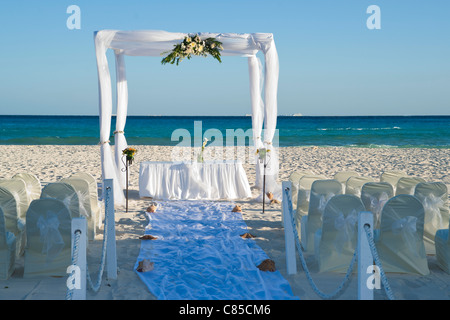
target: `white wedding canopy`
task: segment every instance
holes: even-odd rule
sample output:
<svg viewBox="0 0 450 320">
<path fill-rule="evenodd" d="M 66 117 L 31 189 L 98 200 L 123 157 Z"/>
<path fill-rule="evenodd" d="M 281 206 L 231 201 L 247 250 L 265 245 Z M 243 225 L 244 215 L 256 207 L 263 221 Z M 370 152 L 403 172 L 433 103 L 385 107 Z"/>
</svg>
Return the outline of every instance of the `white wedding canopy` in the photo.
<svg viewBox="0 0 450 320">
<path fill-rule="evenodd" d="M 147 56 L 160 57 L 164 52 L 171 51 L 175 45 L 181 42 L 189 34 L 183 33 L 177 33 L 155 30 L 133 31 L 102 30 L 94 33 L 99 83 L 99 105 L 101 158 L 103 179 L 114 179 L 114 198 L 116 204 L 124 204 L 125 200 L 123 190 L 125 186 L 124 179 L 124 165 L 121 160 L 122 152 L 127 146 L 124 131 L 126 120 L 128 104 L 128 92 L 124 60 L 124 56 Z M 271 191 L 275 186 L 278 173 L 278 157 L 275 149 L 271 146 L 276 131 L 277 113 L 277 98 L 279 67 L 277 51 L 272 34 L 265 33 L 238 34 L 234 33 L 198 33 L 203 40 L 209 37 L 215 38 L 223 44 L 222 56 L 240 56 L 248 58 L 252 115 L 253 138 L 256 150 L 265 147 L 271 150 L 270 154 L 271 160 L 268 164 L 266 179 L 266 191 Z M 117 103 L 115 137 L 115 160 L 113 157 L 109 139 L 111 127 L 112 105 L 112 91 L 110 74 L 106 52 L 109 48 L 114 50 L 116 66 Z M 257 187 L 262 187 L 262 170 L 257 160 L 256 165 L 257 169 L 256 182 Z M 264 71 L 260 61 L 256 54 L 262 52 L 265 58 L 265 66 Z M 263 91 L 262 80 L 264 80 L 264 100 L 262 99 Z"/>
</svg>

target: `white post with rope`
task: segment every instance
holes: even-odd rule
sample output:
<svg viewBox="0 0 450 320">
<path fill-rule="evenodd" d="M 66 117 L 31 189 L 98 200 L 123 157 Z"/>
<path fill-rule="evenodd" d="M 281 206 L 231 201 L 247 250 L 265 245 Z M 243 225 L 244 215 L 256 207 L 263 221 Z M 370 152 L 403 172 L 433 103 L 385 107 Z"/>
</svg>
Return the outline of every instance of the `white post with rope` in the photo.
<svg viewBox="0 0 450 320">
<path fill-rule="evenodd" d="M 106 245 L 106 256 L 107 278 L 113 280 L 117 279 L 117 260 L 116 245 L 115 222 L 114 199 L 113 179 L 105 179 L 104 182 L 104 189 L 106 193 L 105 200 L 105 219 L 109 219 L 106 224 L 108 230 L 104 230 L 108 235 L 108 239 Z"/>
<path fill-rule="evenodd" d="M 282 205 L 283 211 L 282 209 L 283 222 L 284 224 L 285 242 L 286 258 L 287 272 L 289 275 L 297 273 L 296 256 L 295 240 L 295 236 L 292 223 L 292 218 L 290 213 L 293 209 L 288 207 L 292 204 L 287 198 L 286 192 L 283 192 Z M 289 194 L 291 194 L 292 187 L 292 183 L 289 181 L 282 181 L 282 190 L 288 190 Z"/>
<path fill-rule="evenodd" d="M 374 295 L 373 288 L 368 283 L 370 279 L 367 272 L 369 270 L 373 270 L 373 263 L 374 261 L 366 234 L 365 227 L 368 227 L 371 232 L 373 229 L 373 224 L 374 218 L 372 212 L 361 212 L 358 216 L 358 241 L 357 245 L 358 267 L 358 300 L 374 300 Z M 372 275 L 370 273 L 370 278 Z"/>
<path fill-rule="evenodd" d="M 86 282 L 86 268 L 87 260 L 86 256 L 87 244 L 87 223 L 84 217 L 78 218 L 73 218 L 71 223 L 72 241 L 72 257 L 76 256 L 76 258 L 73 265 L 70 266 L 70 272 L 73 272 L 73 277 L 69 277 L 67 284 L 68 288 L 72 289 L 72 300 L 86 300 L 86 291 L 87 287 Z M 74 241 L 77 241 L 77 243 L 74 247 Z"/>
</svg>

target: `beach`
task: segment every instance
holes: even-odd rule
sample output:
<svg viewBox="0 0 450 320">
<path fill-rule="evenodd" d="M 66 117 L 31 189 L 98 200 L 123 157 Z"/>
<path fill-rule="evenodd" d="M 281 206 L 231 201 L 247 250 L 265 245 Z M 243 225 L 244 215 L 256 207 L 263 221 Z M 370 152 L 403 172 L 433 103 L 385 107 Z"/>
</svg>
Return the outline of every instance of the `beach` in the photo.
<svg viewBox="0 0 450 320">
<path fill-rule="evenodd" d="M 357 171 L 361 176 L 368 176 L 378 180 L 382 172 L 392 170 L 403 171 L 409 175 L 423 178 L 428 181 L 443 181 L 450 189 L 450 148 L 368 148 L 346 147 L 307 147 L 279 147 L 279 183 L 288 180 L 290 174 L 297 170 L 306 170 L 331 178 L 337 172 L 345 170 Z M 138 145 L 134 147 L 138 150 L 135 161 L 130 168 L 129 177 L 129 213 L 123 207 L 117 207 L 115 212 L 117 253 L 119 273 L 117 280 L 106 279 L 104 274 L 100 290 L 97 293 L 87 290 L 87 300 L 132 300 L 155 299 L 133 270 L 140 250 L 140 242 L 139 237 L 143 235 L 148 222 L 146 210 L 152 199 L 140 199 L 139 194 L 139 161 L 171 161 L 172 147 L 162 146 Z M 0 178 L 11 178 L 15 173 L 25 172 L 35 174 L 43 185 L 53 182 L 77 172 L 86 172 L 92 174 L 97 181 L 101 182 L 100 147 L 95 145 L 2 145 L 3 156 L 0 161 Z M 284 232 L 281 221 L 281 204 L 273 204 L 266 206 L 266 211 L 262 213 L 262 204 L 248 199 L 231 202 L 242 205 L 242 216 L 248 227 L 250 233 L 256 236 L 255 241 L 275 263 L 276 267 L 290 284 L 294 295 L 303 300 L 311 300 L 320 299 L 310 286 L 298 259 L 297 264 L 298 273 L 294 275 L 286 275 Z M 437 267 L 435 256 L 427 256 L 431 274 L 426 276 L 388 273 L 387 278 L 396 299 L 403 300 L 427 299 L 450 300 L 450 276 Z M 23 257 L 16 260 L 16 270 L 10 279 L 0 282 L 0 300 L 8 299 L 21 300 L 64 300 L 66 292 L 66 278 L 23 279 Z M 328 293 L 334 291 L 339 285 L 345 275 L 336 273 L 318 273 L 313 257 L 307 256 L 314 280 L 318 288 Z M 101 255 L 103 234 L 99 230 L 95 240 L 88 244 L 88 264 L 92 279 L 96 279 Z M 357 299 L 356 275 L 354 275 L 346 289 L 336 299 Z M 254 165 L 246 162 L 244 166 L 251 187 L 255 184 L 255 172 Z M 388 299 L 382 289 L 375 292 L 375 299 Z M 258 191 L 253 188 L 253 195 L 257 197 Z"/>
</svg>

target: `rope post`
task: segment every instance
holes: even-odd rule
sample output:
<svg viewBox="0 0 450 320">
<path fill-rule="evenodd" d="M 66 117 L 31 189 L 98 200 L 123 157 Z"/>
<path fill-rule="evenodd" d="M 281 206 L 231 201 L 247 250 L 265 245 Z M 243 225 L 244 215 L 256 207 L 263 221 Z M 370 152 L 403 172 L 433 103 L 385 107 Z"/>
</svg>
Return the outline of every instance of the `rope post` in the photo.
<svg viewBox="0 0 450 320">
<path fill-rule="evenodd" d="M 106 192 L 105 201 L 105 220 L 107 237 L 106 248 L 106 255 L 107 277 L 109 279 L 117 279 L 117 262 L 116 245 L 115 222 L 114 202 L 114 198 L 113 179 L 105 179 L 104 182 L 105 194 Z"/>
<path fill-rule="evenodd" d="M 368 270 L 373 270 L 373 259 L 372 254 L 367 237 L 365 229 L 365 226 L 369 228 L 372 232 L 374 219 L 372 212 L 361 212 L 358 216 L 358 241 L 357 245 L 358 267 L 358 300 L 373 300 L 374 296 L 373 287 L 368 284 L 370 279 L 368 274 Z M 370 277 L 372 277 L 372 273 L 370 273 Z"/>
<path fill-rule="evenodd" d="M 86 271 L 87 261 L 86 257 L 87 243 L 87 223 L 84 217 L 73 218 L 71 224 L 72 240 L 72 257 L 75 257 L 73 264 L 69 266 L 68 271 L 72 272 L 72 276 L 68 278 L 67 285 L 72 292 L 72 300 L 86 300 Z M 76 240 L 78 240 L 77 245 L 73 246 Z"/>
<path fill-rule="evenodd" d="M 289 181 L 283 181 L 282 184 L 283 195 L 282 202 L 282 214 L 284 226 L 285 238 L 286 261 L 287 269 L 287 273 L 290 275 L 297 273 L 296 256 L 295 245 L 295 236 L 293 228 L 292 221 L 293 217 L 291 217 L 292 207 L 287 195 L 286 194 L 287 190 L 290 196 L 292 188 L 292 183 Z"/>
</svg>

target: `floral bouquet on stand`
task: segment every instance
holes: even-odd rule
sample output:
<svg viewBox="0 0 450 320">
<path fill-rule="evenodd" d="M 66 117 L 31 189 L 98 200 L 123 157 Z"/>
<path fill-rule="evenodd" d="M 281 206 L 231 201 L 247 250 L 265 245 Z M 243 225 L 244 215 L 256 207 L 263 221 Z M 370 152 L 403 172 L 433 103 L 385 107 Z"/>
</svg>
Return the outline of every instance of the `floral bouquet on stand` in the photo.
<svg viewBox="0 0 450 320">
<path fill-rule="evenodd" d="M 206 138 L 204 138 L 202 146 L 201 151 L 198 155 L 197 158 L 197 162 L 202 163 L 204 162 L 203 154 L 207 143 L 208 141 L 208 139 Z"/>
<path fill-rule="evenodd" d="M 126 160 L 130 162 L 128 163 L 131 165 L 133 160 L 134 160 L 135 155 L 137 152 L 138 151 L 134 148 L 129 147 L 125 149 L 122 152 L 123 155 L 126 155 Z"/>
<path fill-rule="evenodd" d="M 267 156 L 270 151 L 270 149 L 262 148 L 258 149 L 257 148 L 256 154 L 258 155 L 260 163 L 263 163 L 264 168 L 263 177 L 263 195 L 262 193 L 263 199 L 263 207 L 262 211 L 264 214 L 265 208 L 265 195 L 266 197 L 265 190 L 265 181 L 267 162 Z M 269 158 L 270 160 L 270 155 Z"/>
<path fill-rule="evenodd" d="M 129 177 L 128 179 L 129 172 L 128 168 L 132 163 L 137 152 L 138 151 L 134 148 L 129 147 L 123 150 L 122 151 L 122 155 L 125 156 L 126 156 L 125 168 L 126 176 L 126 212 L 128 212 L 128 187 L 129 181 L 128 183 Z"/>
</svg>

